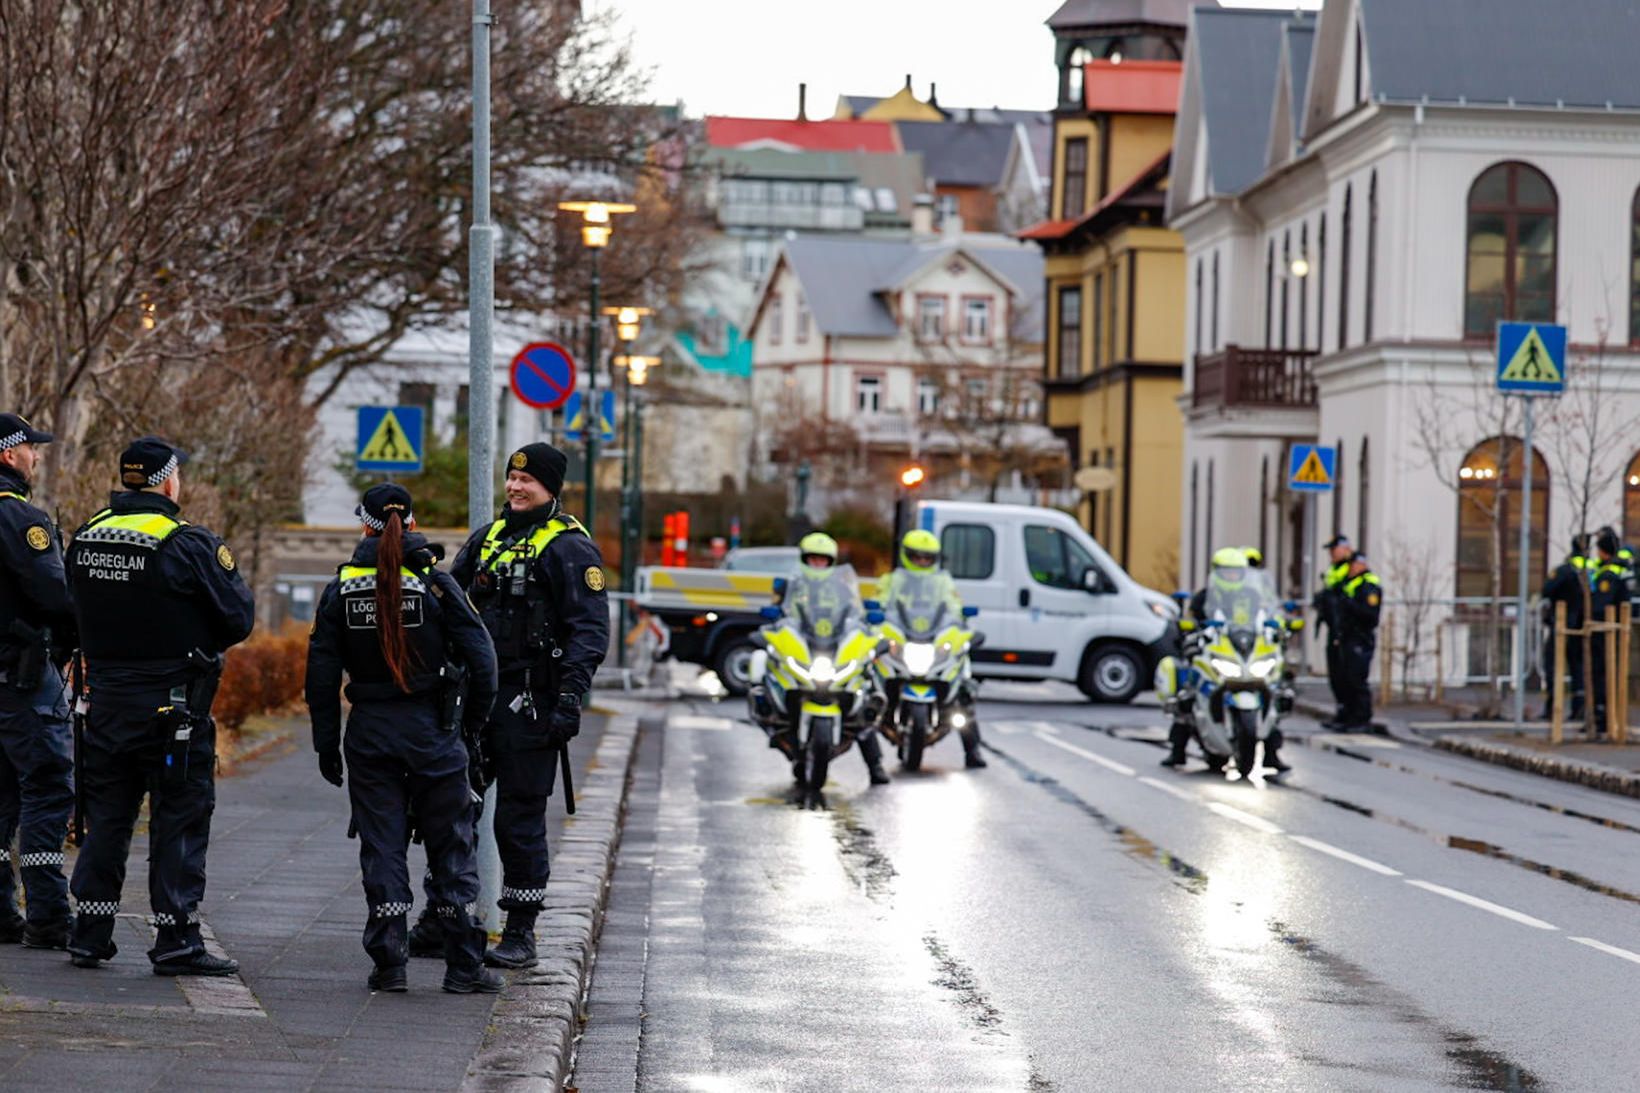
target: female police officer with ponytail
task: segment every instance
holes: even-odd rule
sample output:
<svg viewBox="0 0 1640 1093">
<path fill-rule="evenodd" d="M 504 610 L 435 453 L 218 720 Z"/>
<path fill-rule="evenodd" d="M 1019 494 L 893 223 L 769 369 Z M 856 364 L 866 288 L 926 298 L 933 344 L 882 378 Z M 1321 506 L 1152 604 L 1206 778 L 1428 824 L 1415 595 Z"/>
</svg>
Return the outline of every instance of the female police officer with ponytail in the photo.
<svg viewBox="0 0 1640 1093">
<path fill-rule="evenodd" d="M 363 944 L 376 965 L 368 980 L 372 989 L 398 992 L 406 990 L 407 914 L 414 900 L 405 856 L 412 825 L 420 831 L 428 853 L 430 904 L 442 928 L 446 966 L 443 988 L 453 993 L 499 992 L 502 978 L 482 965 L 486 936 L 475 914 L 479 895 L 467 740 L 476 740 L 494 700 L 497 675 L 493 643 L 462 591 L 449 575 L 434 569 L 439 552 L 415 532 L 410 493 L 390 483 L 367 490 L 357 511 L 365 536 L 320 599 L 309 647 L 306 692 L 321 773 L 331 783 L 342 786 L 344 745 L 338 696 L 344 671 L 352 709 L 345 737 L 346 774 L 369 909 Z M 468 682 L 465 706 L 447 700 L 448 690 L 464 670 Z"/>
</svg>

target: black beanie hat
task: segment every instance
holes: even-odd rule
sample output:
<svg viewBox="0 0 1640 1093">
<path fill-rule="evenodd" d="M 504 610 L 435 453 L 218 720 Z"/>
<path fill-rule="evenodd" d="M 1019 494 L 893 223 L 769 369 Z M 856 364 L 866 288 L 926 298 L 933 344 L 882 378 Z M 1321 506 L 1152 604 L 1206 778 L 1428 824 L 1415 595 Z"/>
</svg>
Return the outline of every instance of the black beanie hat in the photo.
<svg viewBox="0 0 1640 1093">
<path fill-rule="evenodd" d="M 355 511 L 363 525 L 377 532 L 384 531 L 389 514 L 396 513 L 407 528 L 413 516 L 411 494 L 403 487 L 393 483 L 383 483 L 372 487 L 363 494 L 362 502 Z"/>
<path fill-rule="evenodd" d="M 567 457 L 565 453 L 544 442 L 536 442 L 523 446 L 511 455 L 507 464 L 507 471 L 521 471 L 536 479 L 556 498 L 560 497 L 567 467 Z"/>
</svg>

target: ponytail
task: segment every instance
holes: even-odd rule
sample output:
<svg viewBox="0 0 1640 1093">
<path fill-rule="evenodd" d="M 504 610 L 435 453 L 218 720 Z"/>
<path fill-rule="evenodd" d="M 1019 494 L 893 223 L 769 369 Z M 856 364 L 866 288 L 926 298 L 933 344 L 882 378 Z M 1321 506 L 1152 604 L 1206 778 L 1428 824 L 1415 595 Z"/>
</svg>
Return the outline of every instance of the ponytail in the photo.
<svg viewBox="0 0 1640 1093">
<path fill-rule="evenodd" d="M 409 677 L 412 666 L 402 612 L 403 524 L 398 512 L 388 512 L 378 548 L 375 594 L 376 619 L 381 652 L 395 683 L 401 691 L 410 692 Z"/>
</svg>

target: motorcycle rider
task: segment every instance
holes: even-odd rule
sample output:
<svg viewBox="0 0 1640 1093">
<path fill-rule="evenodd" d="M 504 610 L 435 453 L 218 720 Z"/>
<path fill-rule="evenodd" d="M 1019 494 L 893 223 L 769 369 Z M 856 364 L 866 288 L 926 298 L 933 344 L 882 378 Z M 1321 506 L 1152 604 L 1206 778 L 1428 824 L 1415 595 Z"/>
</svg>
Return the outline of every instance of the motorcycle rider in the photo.
<svg viewBox="0 0 1640 1093">
<path fill-rule="evenodd" d="M 1208 584 L 1191 596 L 1187 609 L 1198 627 L 1208 621 L 1205 604 L 1211 591 L 1216 604 L 1228 605 L 1229 611 L 1224 621 L 1231 626 L 1252 626 L 1269 595 L 1263 584 L 1263 575 L 1252 571 L 1244 549 L 1224 546 L 1215 552 Z M 1186 762 L 1185 750 L 1192 734 L 1189 721 L 1176 720 L 1170 730 L 1170 753 L 1162 762 L 1163 766 L 1178 767 Z M 1263 765 L 1279 773 L 1292 769 L 1278 755 L 1284 738 L 1279 728 L 1272 728 L 1265 741 Z"/>
<path fill-rule="evenodd" d="M 881 582 L 878 594 L 885 611 L 892 611 L 897 603 L 927 605 L 923 610 L 930 611 L 942 605 L 953 621 L 962 619 L 962 603 L 953 579 L 939 564 L 941 549 L 940 540 L 929 530 L 917 529 L 909 532 L 901 539 L 900 568 L 893 569 Z M 980 769 L 989 766 L 980 751 L 981 740 L 977 720 L 970 712 L 966 725 L 959 731 L 967 769 Z M 966 678 L 959 683 L 954 700 L 957 705 L 971 711 L 974 701 L 972 682 Z M 893 716 L 899 700 L 899 689 L 891 689 L 886 717 Z"/>
<path fill-rule="evenodd" d="M 839 618 L 839 626 L 852 620 L 863 624 L 864 611 L 853 567 L 838 565 L 839 548 L 835 539 L 822 532 L 811 532 L 799 541 L 800 563 L 798 570 L 778 596 L 778 601 L 788 619 L 794 619 L 798 629 L 806 631 L 796 609 L 805 605 L 816 615 Z M 881 745 L 873 726 L 867 726 L 857 737 L 861 755 L 867 766 L 871 785 L 888 784 L 891 780 L 883 766 Z M 813 635 L 828 639 L 832 633 Z"/>
</svg>

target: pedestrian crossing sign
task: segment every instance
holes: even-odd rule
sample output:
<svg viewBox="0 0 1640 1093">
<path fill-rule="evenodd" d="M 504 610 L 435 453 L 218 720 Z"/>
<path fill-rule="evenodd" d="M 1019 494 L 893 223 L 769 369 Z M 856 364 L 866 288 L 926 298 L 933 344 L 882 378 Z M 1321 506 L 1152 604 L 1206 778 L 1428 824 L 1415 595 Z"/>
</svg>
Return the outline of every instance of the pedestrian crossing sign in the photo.
<svg viewBox="0 0 1640 1093">
<path fill-rule="evenodd" d="M 574 443 L 583 441 L 585 425 L 585 399 L 580 391 L 570 395 L 564 406 L 565 422 L 565 440 Z M 615 392 L 611 389 L 600 392 L 600 442 L 611 443 L 616 439 L 614 420 L 615 416 Z"/>
<path fill-rule="evenodd" d="M 423 469 L 425 409 L 418 406 L 361 406 L 357 412 L 357 433 L 356 466 L 360 472 L 415 474 Z"/>
<path fill-rule="evenodd" d="M 1330 492 L 1333 488 L 1336 475 L 1336 448 L 1328 446 L 1295 444 L 1290 451 L 1288 485 L 1289 490 L 1300 492 Z"/>
<path fill-rule="evenodd" d="M 1500 391 L 1528 395 L 1558 395 L 1565 389 L 1567 332 L 1565 327 L 1546 323 L 1499 322 L 1497 330 L 1497 386 Z"/>
</svg>

